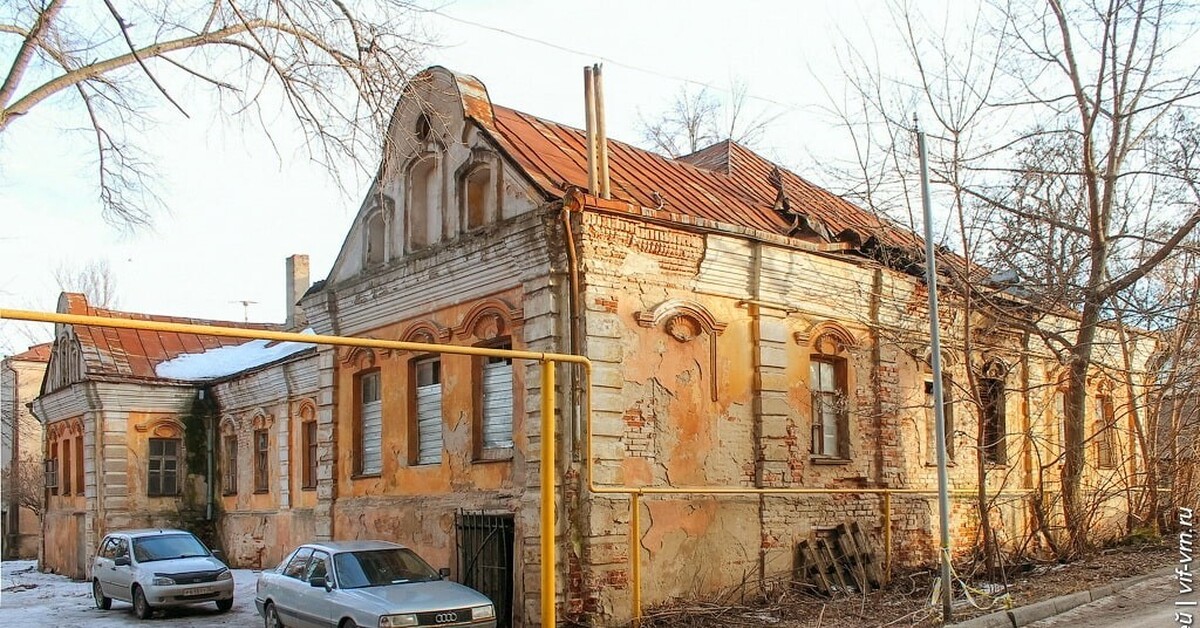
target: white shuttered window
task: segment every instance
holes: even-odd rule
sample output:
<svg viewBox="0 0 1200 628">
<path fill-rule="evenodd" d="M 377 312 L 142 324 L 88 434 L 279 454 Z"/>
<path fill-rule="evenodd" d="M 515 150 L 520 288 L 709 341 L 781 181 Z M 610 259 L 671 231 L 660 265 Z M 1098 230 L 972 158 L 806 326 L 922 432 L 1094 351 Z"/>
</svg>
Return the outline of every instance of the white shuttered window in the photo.
<svg viewBox="0 0 1200 628">
<path fill-rule="evenodd" d="M 382 409 L 379 371 L 364 374 L 360 379 L 361 393 L 361 404 L 360 411 L 361 423 L 360 448 L 361 460 L 360 473 L 366 475 L 380 474 L 381 470 Z"/>
<path fill-rule="evenodd" d="M 511 358 L 484 358 L 482 369 L 482 449 L 500 449 L 513 447 L 513 370 Z"/>
<path fill-rule="evenodd" d="M 418 361 L 415 365 L 416 391 L 416 412 L 419 450 L 418 448 L 417 464 L 435 464 L 441 462 L 443 446 L 442 394 L 440 372 L 440 360 L 435 358 Z"/>
</svg>

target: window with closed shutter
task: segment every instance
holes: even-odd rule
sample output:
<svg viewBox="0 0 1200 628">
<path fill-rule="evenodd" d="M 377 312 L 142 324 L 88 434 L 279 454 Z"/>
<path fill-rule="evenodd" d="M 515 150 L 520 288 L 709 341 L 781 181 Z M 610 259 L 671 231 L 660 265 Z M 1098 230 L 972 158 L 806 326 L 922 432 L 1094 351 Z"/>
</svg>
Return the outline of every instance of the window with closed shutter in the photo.
<svg viewBox="0 0 1200 628">
<path fill-rule="evenodd" d="M 360 412 L 361 428 L 359 448 L 360 457 L 359 472 L 365 475 L 379 474 L 381 470 L 382 408 L 379 371 L 361 375 L 360 382 L 361 391 L 360 404 Z"/>
<path fill-rule="evenodd" d="M 238 439 L 236 435 L 228 435 L 224 437 L 224 463 L 223 486 L 223 493 L 227 495 L 236 494 L 238 489 Z"/>
<path fill-rule="evenodd" d="M 443 447 L 442 393 L 440 371 L 440 358 L 422 359 L 415 363 L 415 402 L 418 442 L 417 464 L 435 464 L 441 462 Z"/>
<path fill-rule="evenodd" d="M 482 422 L 482 449 L 500 449 L 513 447 L 513 368 L 511 359 L 490 357 L 484 359 L 482 370 Z M 511 348 L 507 346 L 501 348 Z"/>
<path fill-rule="evenodd" d="M 255 492 L 269 492 L 269 438 L 267 429 L 254 430 L 254 476 Z"/>
</svg>

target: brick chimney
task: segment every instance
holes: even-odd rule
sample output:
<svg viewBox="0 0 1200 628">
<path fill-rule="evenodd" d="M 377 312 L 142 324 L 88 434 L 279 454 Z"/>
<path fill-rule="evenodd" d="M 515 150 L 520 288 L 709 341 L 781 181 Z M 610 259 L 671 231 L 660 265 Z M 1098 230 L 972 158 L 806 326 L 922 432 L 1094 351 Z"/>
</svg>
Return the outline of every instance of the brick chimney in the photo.
<svg viewBox="0 0 1200 628">
<path fill-rule="evenodd" d="M 298 303 L 310 286 L 309 263 L 309 256 L 302 254 L 295 254 L 288 257 L 286 261 L 286 295 L 287 315 L 285 323 L 285 328 L 290 331 L 302 329 L 308 325 L 303 310 Z"/>
</svg>

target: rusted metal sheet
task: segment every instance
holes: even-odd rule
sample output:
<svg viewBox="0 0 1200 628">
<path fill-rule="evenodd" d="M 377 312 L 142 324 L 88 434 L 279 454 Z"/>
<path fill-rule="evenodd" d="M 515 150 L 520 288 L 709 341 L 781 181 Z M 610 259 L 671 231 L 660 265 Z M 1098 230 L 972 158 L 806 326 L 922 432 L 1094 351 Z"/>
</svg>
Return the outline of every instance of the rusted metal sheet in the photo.
<svg viewBox="0 0 1200 628">
<path fill-rule="evenodd" d="M 156 379 L 155 367 L 161 363 L 187 353 L 199 353 L 210 349 L 245 343 L 245 339 L 141 330 L 124 330 L 75 326 L 74 331 L 80 345 L 80 350 L 89 376 L 99 375 L 146 379 Z M 83 294 L 65 293 L 65 313 L 123 319 L 144 320 L 193 324 L 204 324 L 259 329 L 278 329 L 278 325 L 256 324 L 141 314 L 95 307 L 91 306 Z"/>
</svg>

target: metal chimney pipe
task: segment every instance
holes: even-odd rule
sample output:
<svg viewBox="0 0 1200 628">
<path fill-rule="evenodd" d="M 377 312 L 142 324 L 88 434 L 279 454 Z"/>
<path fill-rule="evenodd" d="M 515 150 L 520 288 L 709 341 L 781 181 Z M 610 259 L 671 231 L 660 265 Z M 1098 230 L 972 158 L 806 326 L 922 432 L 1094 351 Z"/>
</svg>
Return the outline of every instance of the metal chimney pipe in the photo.
<svg viewBox="0 0 1200 628">
<path fill-rule="evenodd" d="M 595 91 L 595 83 L 592 66 L 586 66 L 584 70 L 584 86 L 586 121 L 586 146 L 588 177 L 588 193 L 594 196 L 598 194 L 597 171 L 597 149 Z"/>
<path fill-rule="evenodd" d="M 596 126 L 598 138 L 598 175 L 600 196 L 605 199 L 611 198 L 608 156 L 608 150 L 605 119 L 605 109 L 603 93 L 602 68 L 601 64 L 596 64 L 593 71 L 594 81 L 594 92 L 596 116 Z"/>
</svg>

